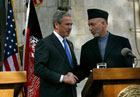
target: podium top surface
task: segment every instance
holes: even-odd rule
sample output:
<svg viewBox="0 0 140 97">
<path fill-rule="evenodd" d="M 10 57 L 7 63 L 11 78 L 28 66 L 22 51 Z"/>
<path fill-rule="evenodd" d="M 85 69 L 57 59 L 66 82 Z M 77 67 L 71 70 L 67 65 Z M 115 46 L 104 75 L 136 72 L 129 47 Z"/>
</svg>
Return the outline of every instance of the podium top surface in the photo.
<svg viewBox="0 0 140 97">
<path fill-rule="evenodd" d="M 98 69 L 94 68 L 93 71 L 93 79 L 96 80 L 120 80 L 125 79 L 123 80 L 128 79 L 140 79 L 140 68 L 106 68 Z"/>
<path fill-rule="evenodd" d="M 9 71 L 7 72 L 0 72 L 0 84 L 7 84 L 20 83 L 25 83 L 27 80 L 26 75 L 26 71 Z"/>
</svg>

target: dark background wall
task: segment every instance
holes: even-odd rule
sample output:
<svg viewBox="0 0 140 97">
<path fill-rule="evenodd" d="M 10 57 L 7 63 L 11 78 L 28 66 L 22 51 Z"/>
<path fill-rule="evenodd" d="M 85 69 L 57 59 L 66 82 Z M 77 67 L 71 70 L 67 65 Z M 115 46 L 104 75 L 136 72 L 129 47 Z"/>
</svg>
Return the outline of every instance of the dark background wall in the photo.
<svg viewBox="0 0 140 97">
<path fill-rule="evenodd" d="M 0 70 L 2 70 L 2 65 L 3 55 L 3 51 L 4 37 L 5 27 L 6 19 L 5 21 L 6 17 L 5 19 L 6 15 L 6 14 L 5 10 L 6 12 L 5 4 L 5 0 L 0 0 Z"/>
</svg>

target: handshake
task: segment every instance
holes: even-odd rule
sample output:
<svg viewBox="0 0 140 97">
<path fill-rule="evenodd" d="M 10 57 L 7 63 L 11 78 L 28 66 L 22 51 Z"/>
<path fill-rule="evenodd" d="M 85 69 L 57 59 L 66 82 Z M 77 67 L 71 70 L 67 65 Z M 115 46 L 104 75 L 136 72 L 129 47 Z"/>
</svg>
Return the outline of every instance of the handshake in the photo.
<svg viewBox="0 0 140 97">
<path fill-rule="evenodd" d="M 63 81 L 64 83 L 74 85 L 78 80 L 77 75 L 76 77 L 73 73 L 69 72 L 65 75 L 64 74 Z"/>
</svg>

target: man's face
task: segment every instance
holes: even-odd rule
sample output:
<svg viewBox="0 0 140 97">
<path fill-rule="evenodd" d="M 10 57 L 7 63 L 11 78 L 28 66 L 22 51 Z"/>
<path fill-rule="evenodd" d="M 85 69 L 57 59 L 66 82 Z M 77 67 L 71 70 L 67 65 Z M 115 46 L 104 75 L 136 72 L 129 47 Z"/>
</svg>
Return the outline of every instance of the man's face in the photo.
<svg viewBox="0 0 140 97">
<path fill-rule="evenodd" d="M 89 29 L 94 37 L 101 37 L 103 32 L 103 28 L 102 19 L 100 18 L 96 18 L 88 20 Z"/>
<path fill-rule="evenodd" d="M 58 24 L 58 31 L 59 35 L 61 35 L 63 37 L 68 37 L 69 36 L 72 29 L 72 18 L 67 16 L 64 16 L 62 19 L 62 20 L 61 24 Z"/>
</svg>

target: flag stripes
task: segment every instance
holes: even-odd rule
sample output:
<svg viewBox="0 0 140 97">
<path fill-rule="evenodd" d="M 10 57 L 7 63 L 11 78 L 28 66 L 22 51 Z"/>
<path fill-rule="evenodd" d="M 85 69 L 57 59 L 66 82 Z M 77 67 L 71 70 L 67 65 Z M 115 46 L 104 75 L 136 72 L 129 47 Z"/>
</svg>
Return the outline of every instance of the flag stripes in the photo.
<svg viewBox="0 0 140 97">
<path fill-rule="evenodd" d="M 14 15 L 13 8 L 11 2 L 11 0 L 8 0 L 8 9 L 7 18 L 6 29 L 4 41 L 4 58 L 3 71 L 19 71 L 19 65 L 20 65 L 18 57 L 18 52 L 17 37 L 16 28 Z"/>
<path fill-rule="evenodd" d="M 3 68 L 4 70 L 3 71 L 19 71 L 18 60 L 17 59 L 18 59 L 18 54 L 17 53 L 7 58 L 7 60 L 4 60 L 4 68 Z M 5 69 L 4 68 L 5 68 Z"/>
</svg>

